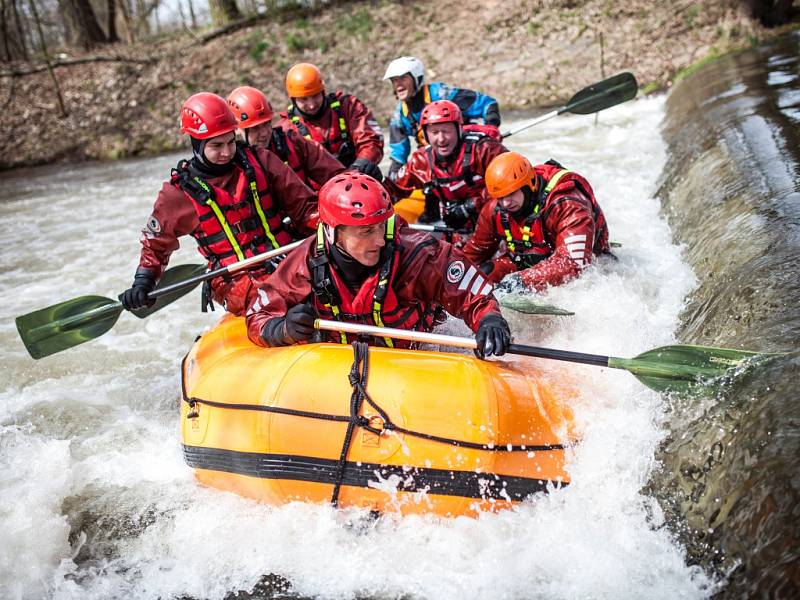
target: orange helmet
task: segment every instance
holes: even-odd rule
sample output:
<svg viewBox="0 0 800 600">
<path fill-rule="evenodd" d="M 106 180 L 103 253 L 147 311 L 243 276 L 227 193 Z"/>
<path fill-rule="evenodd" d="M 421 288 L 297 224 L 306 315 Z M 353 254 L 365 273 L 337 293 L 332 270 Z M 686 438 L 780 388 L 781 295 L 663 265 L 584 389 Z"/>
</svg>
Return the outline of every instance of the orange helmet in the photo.
<svg viewBox="0 0 800 600">
<path fill-rule="evenodd" d="M 537 191 L 537 181 L 534 169 L 528 159 L 518 152 L 505 152 L 495 157 L 489 164 L 485 173 L 485 182 L 487 190 L 493 198 L 498 199 L 509 195 L 527 185 L 533 193 Z"/>
<path fill-rule="evenodd" d="M 324 83 L 321 72 L 315 65 L 308 63 L 299 63 L 290 68 L 286 76 L 286 87 L 287 93 L 290 98 L 301 98 L 313 96 L 324 91 Z"/>
<path fill-rule="evenodd" d="M 227 102 L 234 114 L 241 129 L 245 129 L 271 121 L 274 115 L 271 105 L 264 94 L 258 89 L 248 86 L 241 86 L 232 91 L 227 98 Z"/>
</svg>

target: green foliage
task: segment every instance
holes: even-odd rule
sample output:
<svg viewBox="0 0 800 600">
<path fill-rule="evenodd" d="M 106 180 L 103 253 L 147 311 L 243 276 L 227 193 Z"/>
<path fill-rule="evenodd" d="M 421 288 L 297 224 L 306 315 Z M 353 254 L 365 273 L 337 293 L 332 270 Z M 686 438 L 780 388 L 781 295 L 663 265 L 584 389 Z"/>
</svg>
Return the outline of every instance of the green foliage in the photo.
<svg viewBox="0 0 800 600">
<path fill-rule="evenodd" d="M 257 64 L 261 64 L 263 57 L 264 52 L 270 48 L 270 43 L 263 39 L 257 39 L 259 40 L 254 40 L 250 47 L 249 51 L 249 55 L 253 61 Z"/>
<path fill-rule="evenodd" d="M 311 47 L 312 45 L 304 36 L 298 33 L 291 32 L 286 35 L 286 43 L 288 48 L 292 51 L 298 52 Z"/>
<path fill-rule="evenodd" d="M 706 56 L 696 61 L 687 67 L 679 71 L 674 78 L 674 82 L 677 83 L 695 73 L 708 64 L 717 60 L 719 56 L 716 49 L 712 47 L 710 53 Z"/>
<path fill-rule="evenodd" d="M 534 36 L 538 35 L 543 27 L 541 23 L 534 21 L 529 21 L 527 25 L 527 31 L 529 35 Z"/>
<path fill-rule="evenodd" d="M 362 40 L 367 38 L 373 27 L 372 14 L 366 9 L 361 9 L 352 14 L 346 15 L 338 19 L 337 26 L 343 33 L 349 36 L 359 36 Z"/>
</svg>

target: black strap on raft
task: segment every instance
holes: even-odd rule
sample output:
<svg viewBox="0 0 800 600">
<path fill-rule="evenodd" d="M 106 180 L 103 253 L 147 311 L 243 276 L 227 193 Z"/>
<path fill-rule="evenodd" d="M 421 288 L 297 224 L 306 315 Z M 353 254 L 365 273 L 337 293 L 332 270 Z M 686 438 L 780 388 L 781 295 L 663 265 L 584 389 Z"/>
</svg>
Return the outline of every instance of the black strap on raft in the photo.
<svg viewBox="0 0 800 600">
<path fill-rule="evenodd" d="M 368 362 L 369 355 L 368 344 L 356 341 L 352 344 L 354 352 L 354 361 L 349 374 L 349 380 L 352 387 L 350 402 L 350 417 L 343 442 L 342 448 L 334 476 L 334 487 L 331 499 L 331 503 L 334 507 L 338 505 L 339 494 L 344 476 L 347 462 L 347 458 L 355 430 L 358 425 L 367 426 L 366 418 L 359 413 L 364 400 L 369 398 L 366 391 L 369 367 Z"/>
</svg>

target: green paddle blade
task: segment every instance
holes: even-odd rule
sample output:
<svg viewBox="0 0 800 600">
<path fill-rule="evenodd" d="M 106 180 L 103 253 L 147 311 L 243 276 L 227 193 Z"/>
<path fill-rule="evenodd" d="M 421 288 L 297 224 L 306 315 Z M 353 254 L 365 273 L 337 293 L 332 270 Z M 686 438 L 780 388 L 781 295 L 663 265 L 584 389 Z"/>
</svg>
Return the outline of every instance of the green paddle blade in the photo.
<svg viewBox="0 0 800 600">
<path fill-rule="evenodd" d="M 160 279 L 154 291 L 156 291 L 186 280 L 206 272 L 206 266 L 199 264 L 184 264 L 172 267 L 166 270 Z M 156 302 L 152 306 L 139 308 L 131 311 L 137 317 L 143 319 L 156 312 L 192 291 L 201 282 L 197 281 L 185 286 L 171 291 L 157 297 Z"/>
<path fill-rule="evenodd" d="M 688 345 L 675 345 L 652 349 L 631 359 L 609 357 L 608 366 L 627 370 L 648 387 L 657 391 L 686 391 L 697 385 L 702 385 L 713 379 L 722 377 L 732 369 L 741 369 L 762 359 L 777 356 L 777 354 L 761 353 L 731 349 Z"/>
<path fill-rule="evenodd" d="M 510 295 L 502 297 L 498 300 L 501 307 L 510 309 L 525 314 L 568 316 L 574 315 L 576 313 L 551 305 L 538 302 L 523 295 Z"/>
<path fill-rule="evenodd" d="M 591 114 L 619 104 L 632 99 L 636 96 L 638 85 L 633 74 L 629 72 L 624 72 L 587 87 L 575 94 L 560 112 L 570 112 L 574 114 Z"/>
<path fill-rule="evenodd" d="M 112 328 L 123 310 L 121 302 L 98 296 L 83 296 L 38 310 L 16 318 L 16 325 L 21 338 L 30 355 L 36 360 L 75 346 L 100 336 Z"/>
</svg>

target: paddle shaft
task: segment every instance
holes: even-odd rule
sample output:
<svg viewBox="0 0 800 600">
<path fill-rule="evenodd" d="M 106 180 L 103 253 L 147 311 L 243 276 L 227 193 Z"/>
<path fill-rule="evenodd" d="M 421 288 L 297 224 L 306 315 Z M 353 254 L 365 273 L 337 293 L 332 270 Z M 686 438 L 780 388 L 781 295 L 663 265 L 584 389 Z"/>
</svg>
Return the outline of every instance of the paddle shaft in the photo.
<svg viewBox="0 0 800 600">
<path fill-rule="evenodd" d="M 475 349 L 477 344 L 475 339 L 448 335 L 381 327 L 319 319 L 315 323 L 315 328 L 322 330 L 339 331 L 346 333 L 375 336 L 380 338 L 387 337 L 409 341 L 443 345 L 468 349 Z M 509 354 L 514 354 L 558 360 L 604 367 L 608 367 L 611 357 L 531 346 L 516 344 L 511 344 L 508 350 Z"/>
<path fill-rule="evenodd" d="M 300 240 L 281 247 L 249 258 L 224 267 L 195 276 L 165 287 L 154 290 L 148 294 L 149 299 L 154 299 L 174 291 L 195 285 L 202 282 L 213 279 L 222 275 L 231 274 L 247 269 L 259 263 L 287 253 L 300 245 L 305 240 Z"/>
<path fill-rule="evenodd" d="M 531 127 L 538 124 L 553 118 L 567 111 L 565 106 L 560 109 L 552 111 L 525 123 L 515 128 L 501 134 L 501 138 L 504 139 Z"/>
</svg>

